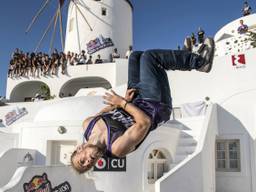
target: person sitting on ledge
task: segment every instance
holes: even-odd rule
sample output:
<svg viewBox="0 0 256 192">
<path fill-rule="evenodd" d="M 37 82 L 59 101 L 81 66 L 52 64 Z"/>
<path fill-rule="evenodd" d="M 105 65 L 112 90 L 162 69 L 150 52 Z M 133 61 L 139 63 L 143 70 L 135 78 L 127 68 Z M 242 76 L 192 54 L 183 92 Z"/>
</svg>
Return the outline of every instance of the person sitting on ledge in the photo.
<svg viewBox="0 0 256 192">
<path fill-rule="evenodd" d="M 127 60 L 131 54 L 133 50 L 133 48 L 130 44 L 128 51 L 127 49 L 126 56 L 125 56 Z"/>
<path fill-rule="evenodd" d="M 88 60 L 87 60 L 86 64 L 93 64 L 92 57 L 91 55 L 90 55 Z"/>
<path fill-rule="evenodd" d="M 240 25 L 237 30 L 239 34 L 246 34 L 244 33 L 248 32 L 248 27 L 246 24 L 245 25 L 243 20 L 240 20 Z"/>
<path fill-rule="evenodd" d="M 99 53 L 97 56 L 97 59 L 95 60 L 95 64 L 99 64 L 103 63 L 103 59 L 102 61 L 101 56 Z"/>
<path fill-rule="evenodd" d="M 118 52 L 117 48 L 115 48 L 113 53 L 111 55 L 111 62 L 115 62 L 117 58 L 120 58 L 120 54 Z"/>
<path fill-rule="evenodd" d="M 87 57 L 85 51 L 86 50 L 82 50 L 81 54 L 79 56 L 79 60 L 78 65 L 85 64 L 86 64 Z"/>
<path fill-rule="evenodd" d="M 71 59 L 71 65 L 78 65 L 79 61 L 78 54 L 76 53 L 74 54 L 73 55 Z"/>
<path fill-rule="evenodd" d="M 172 100 L 170 92 L 169 81 L 165 70 L 174 70 L 189 71 L 194 69 L 203 72 L 210 72 L 212 66 L 214 55 L 215 44 L 212 38 L 205 38 L 203 47 L 200 52 L 194 53 L 184 50 L 149 50 L 144 52 L 140 51 L 136 51 L 131 54 L 129 58 L 128 79 L 128 85 L 125 97 L 121 97 L 113 91 L 106 93 L 103 97 L 104 101 L 108 106 L 99 113 L 92 117 L 85 119 L 83 123 L 84 132 L 83 137 L 86 142 L 78 146 L 71 156 L 71 163 L 73 168 L 79 173 L 83 173 L 91 169 L 101 157 L 106 156 L 123 157 L 137 149 L 151 131 L 157 128 L 159 124 L 163 123 L 169 120 L 172 109 Z"/>
</svg>

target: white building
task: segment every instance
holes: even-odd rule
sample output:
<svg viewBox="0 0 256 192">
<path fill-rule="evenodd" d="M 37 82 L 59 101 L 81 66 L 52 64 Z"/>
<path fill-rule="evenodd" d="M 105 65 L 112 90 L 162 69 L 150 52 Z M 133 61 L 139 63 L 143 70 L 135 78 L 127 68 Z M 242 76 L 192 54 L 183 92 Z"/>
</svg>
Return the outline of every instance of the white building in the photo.
<svg viewBox="0 0 256 192">
<path fill-rule="evenodd" d="M 67 28 L 66 33 L 65 52 L 71 51 L 74 52 L 79 53 L 83 50 L 85 50 L 95 58 L 99 53 L 103 59 L 108 60 L 114 48 L 117 48 L 119 53 L 124 56 L 129 46 L 132 45 L 132 13 L 133 7 L 129 0 L 80 0 L 75 4 L 71 1 L 69 6 Z"/>
<path fill-rule="evenodd" d="M 86 50 L 87 60 L 90 54 L 94 62 L 99 54 L 105 63 L 110 62 L 110 55 L 116 47 L 121 58 L 125 58 L 125 54 L 131 44 L 132 46 L 132 15 L 133 7 L 129 0 L 92 0 L 88 1 L 84 0 L 75 0 L 74 2 L 70 1 L 68 12 L 65 47 L 66 54 L 68 51 L 80 54 L 82 50 Z M 102 66 L 97 65 L 91 66 L 83 66 L 69 67 L 66 75 L 61 75 L 60 70 L 56 79 L 55 76 L 42 76 L 38 78 L 26 78 L 16 79 L 8 78 L 6 97 L 13 102 L 19 102 L 33 98 L 35 94 L 39 92 L 42 85 L 48 86 L 52 95 L 58 97 L 66 97 L 72 95 L 72 96 L 81 88 L 103 87 L 108 89 L 119 85 L 125 83 L 126 77 L 125 69 L 120 71 L 116 68 L 116 64 L 109 64 L 106 70 L 102 70 Z M 118 80 L 116 73 L 123 73 L 119 76 L 124 78 L 124 80 Z M 118 65 L 117 64 L 117 68 L 123 68 Z"/>
<path fill-rule="evenodd" d="M 91 172 L 87 175 L 77 175 L 69 166 L 69 157 L 76 144 L 81 142 L 81 123 L 85 117 L 97 112 L 103 106 L 101 98 L 102 89 L 84 89 L 84 81 L 94 83 L 90 88 L 112 86 L 118 93 L 123 94 L 126 88 L 124 84 L 127 79 L 127 60 L 119 60 L 117 64 L 111 63 L 93 66 L 69 66 L 70 78 L 61 75 L 57 78 L 40 77 L 36 80 L 48 85 L 52 92 L 58 94 L 64 85 L 69 81 L 80 79 L 66 93 L 73 91 L 74 97 L 37 102 L 26 102 L 13 103 L 0 107 L 0 119 L 3 119 L 3 123 L 0 127 L 0 153 L 0 191 L 16 192 L 58 187 L 66 191 L 113 192 L 117 191 L 130 192 L 243 192 L 256 192 L 255 180 L 256 176 L 256 155 L 255 100 L 256 95 L 255 82 L 255 75 L 256 67 L 255 62 L 256 49 L 251 47 L 242 50 L 228 52 L 224 46 L 230 37 L 225 35 L 233 31 L 233 36 L 243 38 L 247 35 L 237 35 L 236 31 L 239 25 L 238 19 L 221 29 L 215 36 L 217 49 L 212 70 L 209 74 L 197 72 L 168 72 L 172 93 L 174 110 L 171 119 L 151 133 L 140 147 L 126 157 L 126 170 L 121 172 L 97 171 Z M 7 98 L 13 101 L 21 101 L 33 93 L 26 94 L 33 89 L 36 79 L 8 79 Z M 243 18 L 244 22 L 252 29 L 256 18 L 255 14 Z M 111 161 L 113 169 L 123 167 L 123 160 Z M 100 169 L 105 168 L 107 164 L 102 161 L 98 165 Z M 229 46 L 238 48 L 236 43 L 231 40 Z M 205 98 L 210 98 L 206 103 Z"/>
</svg>

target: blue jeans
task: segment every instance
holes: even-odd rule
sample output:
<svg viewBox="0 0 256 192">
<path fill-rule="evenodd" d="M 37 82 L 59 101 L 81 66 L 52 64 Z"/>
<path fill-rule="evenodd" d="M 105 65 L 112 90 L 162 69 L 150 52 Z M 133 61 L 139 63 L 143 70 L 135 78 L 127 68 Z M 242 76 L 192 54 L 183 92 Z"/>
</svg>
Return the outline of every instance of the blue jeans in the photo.
<svg viewBox="0 0 256 192">
<path fill-rule="evenodd" d="M 128 81 L 128 88 L 134 88 L 138 89 L 138 93 L 137 97 L 140 98 L 149 99 L 166 104 L 172 107 L 172 101 L 169 83 L 167 75 L 165 70 L 178 70 L 189 71 L 201 67 L 203 60 L 201 56 L 194 54 L 188 51 L 178 50 L 149 50 L 144 52 L 140 51 L 136 51 L 131 54 L 129 58 Z"/>
</svg>

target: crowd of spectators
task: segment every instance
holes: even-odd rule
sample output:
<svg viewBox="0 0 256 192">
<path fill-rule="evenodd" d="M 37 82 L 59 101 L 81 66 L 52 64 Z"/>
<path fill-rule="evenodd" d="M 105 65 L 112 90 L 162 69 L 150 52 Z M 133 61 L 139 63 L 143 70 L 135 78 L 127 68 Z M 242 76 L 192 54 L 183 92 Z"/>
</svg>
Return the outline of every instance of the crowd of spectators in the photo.
<svg viewBox="0 0 256 192">
<path fill-rule="evenodd" d="M 13 53 L 11 57 L 8 74 L 9 77 L 26 76 L 33 76 L 33 77 L 41 75 L 45 75 L 49 74 L 56 75 L 58 67 L 61 66 L 62 73 L 64 74 L 66 69 L 67 61 L 66 63 L 67 58 L 65 54 L 62 52 L 58 53 L 55 49 L 51 55 L 45 54 L 41 52 L 37 53 L 31 52 L 33 53 L 25 53 L 22 51 L 18 49 L 16 49 Z"/>
<path fill-rule="evenodd" d="M 83 49 L 80 54 L 75 53 L 71 52 L 63 53 L 64 52 L 59 52 L 55 49 L 51 55 L 44 53 L 40 52 L 36 53 L 32 52 L 33 53 L 26 53 L 17 48 L 12 54 L 9 66 L 8 77 L 26 77 L 30 76 L 35 77 L 51 75 L 57 75 L 59 70 L 63 75 L 67 73 L 67 66 L 71 66 L 87 64 L 100 64 L 109 61 L 101 59 L 100 53 L 97 57 L 94 62 L 91 55 L 87 55 Z M 116 58 L 120 58 L 120 54 L 119 54 L 117 49 L 115 48 L 110 56 L 110 61 L 114 63 Z M 131 53 L 132 49 L 130 45 L 128 52 Z M 129 54 L 126 54 L 126 58 L 128 58 Z"/>
</svg>

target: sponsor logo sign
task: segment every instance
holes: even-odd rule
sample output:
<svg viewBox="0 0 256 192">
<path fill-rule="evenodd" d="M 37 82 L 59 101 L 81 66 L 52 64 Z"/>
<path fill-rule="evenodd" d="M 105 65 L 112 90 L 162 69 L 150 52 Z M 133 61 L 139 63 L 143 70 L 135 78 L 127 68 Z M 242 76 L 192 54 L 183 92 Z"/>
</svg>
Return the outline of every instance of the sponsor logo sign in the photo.
<svg viewBox="0 0 256 192">
<path fill-rule="evenodd" d="M 28 112 L 25 107 L 21 108 L 17 107 L 17 108 L 9 112 L 5 115 L 5 122 L 7 126 L 8 124 L 8 126 L 12 124 L 19 119 L 25 115 L 29 113 Z"/>
<path fill-rule="evenodd" d="M 51 183 L 48 179 L 48 177 L 46 173 L 42 173 L 44 174 L 41 176 L 37 175 L 32 178 L 28 183 L 24 183 L 23 186 L 24 192 L 71 192 L 71 188 L 70 184 L 66 181 L 63 183 L 53 188 L 52 187 Z"/>
<path fill-rule="evenodd" d="M 65 182 L 57 186 L 53 189 L 52 188 L 52 192 L 71 192 L 71 188 L 70 184 L 66 181 Z"/>
<path fill-rule="evenodd" d="M 237 55 L 232 55 L 232 65 L 237 68 L 245 68 L 246 66 L 246 61 L 245 54 L 241 54 Z"/>
<path fill-rule="evenodd" d="M 126 157 L 122 158 L 103 157 L 99 159 L 94 167 L 94 171 L 101 171 L 119 172 L 125 172 L 126 170 Z"/>
<path fill-rule="evenodd" d="M 114 43 L 113 43 L 111 38 L 104 38 L 101 34 L 100 36 L 86 44 L 87 46 L 87 52 L 88 54 L 92 54 L 102 49 L 109 47 L 114 46 Z"/>
</svg>

